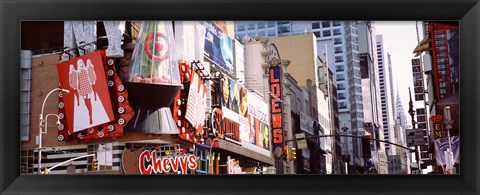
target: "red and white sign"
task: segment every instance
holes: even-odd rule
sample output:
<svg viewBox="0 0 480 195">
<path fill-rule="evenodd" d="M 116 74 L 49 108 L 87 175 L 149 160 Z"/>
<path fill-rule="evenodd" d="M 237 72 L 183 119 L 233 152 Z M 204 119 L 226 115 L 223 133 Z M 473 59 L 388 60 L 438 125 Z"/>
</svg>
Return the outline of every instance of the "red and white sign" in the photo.
<svg viewBox="0 0 480 195">
<path fill-rule="evenodd" d="M 64 141 L 74 139 L 92 139 L 122 136 L 124 126 L 128 123 L 135 113 L 130 105 L 128 98 L 128 93 L 121 80 L 116 73 L 115 64 L 116 59 L 106 57 L 106 50 L 101 50 L 58 64 L 57 67 L 59 78 L 59 87 L 71 91 L 67 94 L 63 93 L 59 93 L 59 98 L 58 113 L 61 123 L 58 127 L 58 141 Z"/>
<path fill-rule="evenodd" d="M 71 92 L 67 94 L 63 93 L 63 102 L 60 102 L 59 107 L 65 107 L 68 128 L 70 133 L 74 133 L 86 129 L 100 125 L 114 120 L 114 114 L 112 110 L 112 105 L 110 100 L 110 96 L 105 75 L 101 52 L 94 52 L 68 61 L 57 64 L 60 87 Z"/>
<path fill-rule="evenodd" d="M 141 174 L 154 174 L 161 173 L 176 172 L 180 171 L 183 174 L 187 174 L 187 170 L 195 170 L 197 167 L 197 157 L 193 155 L 171 156 L 160 158 L 157 157 L 157 151 L 152 151 L 144 150 L 140 155 L 138 160 L 139 170 Z"/>
</svg>

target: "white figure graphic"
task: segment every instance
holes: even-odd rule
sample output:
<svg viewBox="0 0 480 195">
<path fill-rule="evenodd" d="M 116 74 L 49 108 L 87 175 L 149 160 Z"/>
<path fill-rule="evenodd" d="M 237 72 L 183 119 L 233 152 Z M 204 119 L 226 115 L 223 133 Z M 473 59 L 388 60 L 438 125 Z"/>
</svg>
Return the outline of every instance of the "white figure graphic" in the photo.
<svg viewBox="0 0 480 195">
<path fill-rule="evenodd" d="M 102 81 L 97 79 L 94 65 L 91 59 L 78 59 L 76 69 L 73 64 L 70 64 L 69 69 L 69 77 L 68 81 L 74 95 L 73 100 L 74 107 L 73 108 L 73 132 L 79 131 L 112 121 L 108 115 L 106 110 L 99 95 L 103 86 Z"/>
</svg>

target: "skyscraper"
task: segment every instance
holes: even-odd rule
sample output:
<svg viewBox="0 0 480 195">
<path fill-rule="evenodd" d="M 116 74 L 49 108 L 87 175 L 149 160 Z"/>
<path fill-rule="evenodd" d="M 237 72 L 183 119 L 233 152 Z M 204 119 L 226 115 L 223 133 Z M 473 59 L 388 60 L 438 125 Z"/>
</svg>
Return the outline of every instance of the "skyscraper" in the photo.
<svg viewBox="0 0 480 195">
<path fill-rule="evenodd" d="M 394 132 L 394 124 L 395 116 L 392 93 L 393 90 L 391 82 L 392 82 L 392 77 L 390 57 L 388 53 L 388 64 L 386 63 L 384 47 L 383 46 L 383 35 L 376 35 L 377 53 L 378 59 L 379 81 L 381 102 L 382 114 L 382 123 L 384 139 L 394 143 L 396 142 L 396 138 Z M 390 144 L 386 143 L 385 148 L 387 155 L 394 155 L 396 154 L 394 146 L 391 147 Z"/>
</svg>

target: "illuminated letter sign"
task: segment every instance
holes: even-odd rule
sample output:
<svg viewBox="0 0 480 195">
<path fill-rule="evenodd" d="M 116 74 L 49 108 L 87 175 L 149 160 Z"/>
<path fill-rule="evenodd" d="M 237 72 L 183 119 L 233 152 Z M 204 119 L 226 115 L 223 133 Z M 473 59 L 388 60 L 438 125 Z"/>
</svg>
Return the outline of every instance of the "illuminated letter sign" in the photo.
<svg viewBox="0 0 480 195">
<path fill-rule="evenodd" d="M 434 139 L 444 138 L 446 133 L 443 129 L 443 125 L 442 123 L 443 117 L 440 115 L 435 115 L 430 118 L 430 121 L 431 119 L 433 125 Z"/>
<path fill-rule="evenodd" d="M 273 143 L 273 148 L 283 147 L 283 116 L 282 118 L 283 110 L 283 105 L 281 99 L 282 99 L 281 76 L 281 71 L 280 66 L 271 66 L 270 69 L 270 86 L 271 102 L 270 100 L 271 108 L 271 115 Z"/>
</svg>

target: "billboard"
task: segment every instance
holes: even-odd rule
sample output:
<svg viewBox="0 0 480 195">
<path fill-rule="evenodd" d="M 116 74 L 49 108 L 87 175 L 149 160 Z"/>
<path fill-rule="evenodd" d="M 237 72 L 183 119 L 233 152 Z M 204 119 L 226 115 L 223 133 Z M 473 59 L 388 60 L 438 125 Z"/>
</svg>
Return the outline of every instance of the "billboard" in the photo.
<svg viewBox="0 0 480 195">
<path fill-rule="evenodd" d="M 272 141 L 272 147 L 276 149 L 277 148 L 281 148 L 284 146 L 283 141 L 284 143 L 283 136 L 283 112 L 282 93 L 281 76 L 282 72 L 280 66 L 271 66 L 269 72 L 269 77 L 271 100 L 270 98 L 271 108 L 271 115 Z"/>
<path fill-rule="evenodd" d="M 105 51 L 98 51 L 75 58 L 74 59 L 57 64 L 57 68 L 60 87 L 71 92 L 67 94 L 62 94 L 63 101 L 60 103 L 59 107 L 64 108 L 65 112 L 64 116 L 67 120 L 66 127 L 68 128 L 69 134 L 71 134 L 100 125 L 115 120 L 108 87 L 103 64 L 101 52 Z"/>
<path fill-rule="evenodd" d="M 248 108 L 247 117 L 249 122 L 250 132 L 250 138 L 249 142 L 257 146 L 268 150 L 270 148 L 269 139 L 269 129 L 268 108 L 268 104 L 260 98 L 256 96 L 252 93 L 247 93 L 248 99 Z"/>
<path fill-rule="evenodd" d="M 219 66 L 227 72 L 233 75 L 233 66 L 234 62 L 233 53 L 233 40 L 229 37 L 218 27 L 210 21 L 206 21 L 205 24 L 206 31 L 205 34 L 205 56 L 215 64 Z"/>
<path fill-rule="evenodd" d="M 309 133 L 310 135 L 314 135 L 313 123 L 313 119 L 309 116 L 302 112 L 300 112 L 300 129 L 305 132 Z"/>
</svg>

